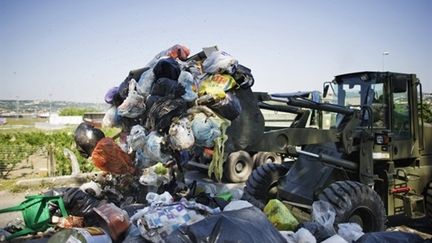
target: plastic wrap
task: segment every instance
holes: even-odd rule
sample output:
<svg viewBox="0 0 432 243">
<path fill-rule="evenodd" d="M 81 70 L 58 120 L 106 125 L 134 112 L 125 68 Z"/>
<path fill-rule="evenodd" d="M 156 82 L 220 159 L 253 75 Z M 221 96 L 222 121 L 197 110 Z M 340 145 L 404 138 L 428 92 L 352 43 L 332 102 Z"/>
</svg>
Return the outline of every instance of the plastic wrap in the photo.
<svg viewBox="0 0 432 243">
<path fill-rule="evenodd" d="M 312 207 L 312 219 L 323 226 L 330 232 L 332 232 L 332 235 L 336 234 L 334 227 L 334 225 L 336 213 L 333 207 L 329 203 L 325 201 L 320 200 L 318 201 L 313 202 Z"/>
<path fill-rule="evenodd" d="M 118 108 L 118 112 L 120 116 L 131 118 L 136 118 L 142 114 L 145 110 L 145 98 L 139 94 L 138 93 L 135 89 L 136 83 L 134 80 L 131 80 L 129 86 L 129 92 L 127 97 L 123 102 Z"/>
<path fill-rule="evenodd" d="M 338 234 L 348 242 L 353 242 L 357 240 L 364 234 L 362 229 L 361 226 L 355 223 L 341 223 L 343 224 L 338 224 Z"/>
<path fill-rule="evenodd" d="M 238 64 L 238 62 L 234 57 L 227 53 L 223 51 L 215 51 L 210 54 L 204 61 L 202 65 L 203 67 L 204 72 L 212 74 L 221 73 L 226 73 L 233 74 L 236 70 L 236 68 Z"/>
<path fill-rule="evenodd" d="M 170 155 L 166 154 L 162 151 L 163 147 L 163 145 L 165 142 L 164 137 L 158 134 L 158 133 L 154 131 L 150 133 L 149 133 L 147 137 L 146 138 L 145 144 L 143 152 L 147 155 L 151 165 L 153 165 L 159 162 L 165 163 L 171 159 Z"/>
<path fill-rule="evenodd" d="M 186 118 L 182 118 L 182 119 L 172 123 L 169 130 L 169 139 L 172 147 L 177 150 L 185 150 L 189 149 L 194 145 L 195 141 L 192 130 L 190 121 Z"/>
</svg>

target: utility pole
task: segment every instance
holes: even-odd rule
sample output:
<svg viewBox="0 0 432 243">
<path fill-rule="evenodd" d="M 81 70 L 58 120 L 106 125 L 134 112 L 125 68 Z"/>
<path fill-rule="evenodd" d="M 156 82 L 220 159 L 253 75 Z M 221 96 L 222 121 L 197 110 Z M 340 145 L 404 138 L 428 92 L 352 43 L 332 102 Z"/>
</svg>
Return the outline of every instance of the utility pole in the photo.
<svg viewBox="0 0 432 243">
<path fill-rule="evenodd" d="M 19 96 L 16 96 L 16 118 L 19 118 Z"/>
</svg>

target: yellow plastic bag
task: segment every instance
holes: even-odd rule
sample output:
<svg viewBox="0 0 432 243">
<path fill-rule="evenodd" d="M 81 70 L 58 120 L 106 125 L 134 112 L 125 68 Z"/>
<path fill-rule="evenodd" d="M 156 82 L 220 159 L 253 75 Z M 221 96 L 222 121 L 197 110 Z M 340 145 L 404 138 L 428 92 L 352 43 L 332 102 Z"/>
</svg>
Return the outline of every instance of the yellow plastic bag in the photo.
<svg viewBox="0 0 432 243">
<path fill-rule="evenodd" d="M 235 80 L 231 75 L 225 74 L 215 74 L 210 76 L 208 76 L 210 77 L 201 82 L 198 93 L 199 96 L 202 96 L 208 94 L 213 96 L 214 98 L 219 99 L 224 99 L 226 94 L 225 92 L 226 92 L 235 87 L 236 87 L 237 84 Z"/>
<path fill-rule="evenodd" d="M 279 230 L 285 230 L 292 231 L 296 228 L 299 223 L 296 218 L 292 215 L 289 209 L 280 201 L 276 199 L 271 199 L 267 204 L 264 209 L 264 212 L 271 223 Z"/>
</svg>

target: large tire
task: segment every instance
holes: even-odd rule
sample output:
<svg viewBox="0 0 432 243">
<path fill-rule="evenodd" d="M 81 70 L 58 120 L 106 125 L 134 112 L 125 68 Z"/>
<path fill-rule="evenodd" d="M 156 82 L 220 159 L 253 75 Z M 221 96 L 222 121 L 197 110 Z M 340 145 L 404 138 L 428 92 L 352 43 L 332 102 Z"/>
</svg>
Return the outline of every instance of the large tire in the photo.
<svg viewBox="0 0 432 243">
<path fill-rule="evenodd" d="M 226 181 L 236 183 L 245 182 L 249 176 L 252 172 L 253 166 L 253 162 L 251 157 L 248 152 L 242 151 L 238 151 L 230 154 L 224 164 L 224 176 Z"/>
<path fill-rule="evenodd" d="M 265 163 L 253 171 L 246 183 L 246 186 L 244 190 L 243 199 L 248 201 L 255 206 L 261 209 L 263 209 L 265 205 L 272 196 L 273 193 L 270 191 L 276 186 L 278 181 L 280 177 L 284 175 L 288 172 L 289 168 L 288 164 Z"/>
<path fill-rule="evenodd" d="M 425 190 L 425 198 L 426 214 L 431 222 L 432 222 L 432 181 L 430 181 L 426 187 Z"/>
<path fill-rule="evenodd" d="M 272 152 L 258 152 L 254 158 L 254 164 L 255 168 L 260 166 L 266 163 L 276 163 L 280 164 L 282 161 L 282 157 L 276 153 Z"/>
<path fill-rule="evenodd" d="M 376 192 L 366 185 L 353 181 L 338 181 L 333 183 L 322 192 L 318 197 L 321 200 L 329 202 L 334 208 L 336 212 L 335 225 L 340 223 L 351 222 L 357 223 L 362 227 L 364 232 L 384 231 L 387 218 L 383 202 Z"/>
</svg>

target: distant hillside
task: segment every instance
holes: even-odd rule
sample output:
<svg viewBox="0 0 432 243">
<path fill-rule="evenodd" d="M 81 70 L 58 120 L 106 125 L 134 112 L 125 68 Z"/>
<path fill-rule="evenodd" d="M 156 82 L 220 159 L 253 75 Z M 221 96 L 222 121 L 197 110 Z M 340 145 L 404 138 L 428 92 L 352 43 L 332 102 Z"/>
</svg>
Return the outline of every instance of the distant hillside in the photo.
<svg viewBox="0 0 432 243">
<path fill-rule="evenodd" d="M 89 108 L 94 109 L 98 111 L 105 111 L 108 107 L 108 105 L 104 103 L 84 103 L 78 102 L 58 101 L 38 100 L 0 100 L 0 114 L 14 113 L 18 112 L 20 114 L 38 114 L 42 113 L 49 112 L 51 107 L 51 112 L 57 112 L 64 108 L 68 107 Z"/>
</svg>

